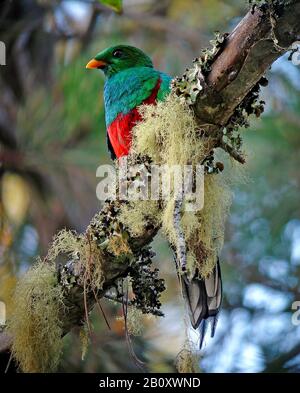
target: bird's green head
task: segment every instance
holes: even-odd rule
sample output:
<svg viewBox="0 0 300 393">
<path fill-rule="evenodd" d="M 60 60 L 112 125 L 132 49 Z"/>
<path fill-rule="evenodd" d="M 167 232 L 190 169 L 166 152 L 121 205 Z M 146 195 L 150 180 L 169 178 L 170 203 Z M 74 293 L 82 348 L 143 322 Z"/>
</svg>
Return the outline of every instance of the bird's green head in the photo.
<svg viewBox="0 0 300 393">
<path fill-rule="evenodd" d="M 86 68 L 93 69 L 100 69 L 104 72 L 107 77 L 109 77 L 123 70 L 135 67 L 153 67 L 152 61 L 144 52 L 139 49 L 132 46 L 124 45 L 119 45 L 112 47 L 108 48 L 98 53 L 86 66 Z"/>
</svg>

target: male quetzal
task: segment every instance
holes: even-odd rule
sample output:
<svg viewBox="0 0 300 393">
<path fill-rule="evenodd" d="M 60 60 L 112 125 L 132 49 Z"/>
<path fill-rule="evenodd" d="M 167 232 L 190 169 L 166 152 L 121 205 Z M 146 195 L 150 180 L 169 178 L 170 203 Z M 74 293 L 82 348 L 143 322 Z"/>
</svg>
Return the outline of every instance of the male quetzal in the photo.
<svg viewBox="0 0 300 393">
<path fill-rule="evenodd" d="M 154 104 L 158 100 L 164 100 L 170 91 L 171 77 L 155 69 L 151 60 L 145 53 L 135 47 L 124 45 L 119 45 L 105 49 L 99 53 L 87 64 L 87 68 L 102 70 L 106 77 L 104 89 L 105 117 L 106 121 L 108 146 L 113 159 L 129 154 L 131 142 L 131 131 L 134 126 L 141 118 L 138 107 L 143 104 Z M 218 261 L 212 274 L 206 280 L 196 277 L 189 281 L 186 276 L 181 280 L 183 284 L 183 293 L 187 302 L 192 325 L 194 329 L 200 328 L 204 334 L 206 326 L 206 321 L 212 317 L 213 326 L 212 331 L 213 336 L 217 313 L 220 308 L 222 287 L 219 263 Z"/>
</svg>

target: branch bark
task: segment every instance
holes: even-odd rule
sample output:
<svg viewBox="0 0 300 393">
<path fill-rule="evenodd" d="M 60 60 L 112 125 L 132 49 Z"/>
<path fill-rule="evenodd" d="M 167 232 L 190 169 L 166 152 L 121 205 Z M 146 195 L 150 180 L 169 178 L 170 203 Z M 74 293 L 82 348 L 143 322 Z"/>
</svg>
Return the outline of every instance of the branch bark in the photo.
<svg viewBox="0 0 300 393">
<path fill-rule="evenodd" d="M 300 0 L 285 1 L 287 5 L 283 8 L 279 7 L 277 9 L 280 16 L 276 16 L 276 8 L 266 7 L 262 10 L 258 8 L 249 11 L 228 37 L 224 48 L 213 63 L 207 79 L 208 91 L 205 99 L 199 98 L 195 106 L 195 113 L 200 123 L 212 125 L 211 132 L 227 124 L 235 109 L 268 70 L 274 61 L 286 52 L 290 47 L 292 43 L 300 39 L 300 26 L 299 22 L 300 10 Z"/>
</svg>

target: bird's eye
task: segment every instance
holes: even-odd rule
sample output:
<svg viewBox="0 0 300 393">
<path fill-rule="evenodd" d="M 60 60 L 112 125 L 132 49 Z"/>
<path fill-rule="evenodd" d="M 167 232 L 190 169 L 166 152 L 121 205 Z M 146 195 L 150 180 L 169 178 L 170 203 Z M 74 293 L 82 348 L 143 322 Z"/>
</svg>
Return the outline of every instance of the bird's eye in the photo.
<svg viewBox="0 0 300 393">
<path fill-rule="evenodd" d="M 113 52 L 113 57 L 118 58 L 122 57 L 123 53 L 122 50 L 118 49 Z"/>
</svg>

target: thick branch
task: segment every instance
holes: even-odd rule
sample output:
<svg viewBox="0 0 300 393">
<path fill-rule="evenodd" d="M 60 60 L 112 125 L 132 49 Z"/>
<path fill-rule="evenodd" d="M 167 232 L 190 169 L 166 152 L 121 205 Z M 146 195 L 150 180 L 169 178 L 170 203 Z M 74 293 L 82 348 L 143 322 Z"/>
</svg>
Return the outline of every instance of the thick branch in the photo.
<svg viewBox="0 0 300 393">
<path fill-rule="evenodd" d="M 228 37 L 224 48 L 213 63 L 207 79 L 208 86 L 205 100 L 200 95 L 194 109 L 200 123 L 216 125 L 211 128 L 216 129 L 221 125 L 225 126 L 235 109 L 271 66 L 274 61 L 287 51 L 293 42 L 299 40 L 300 34 L 300 0 L 292 0 L 281 11 L 281 16 L 275 16 L 276 6 L 274 10 L 267 8 L 250 10 Z"/>
</svg>

